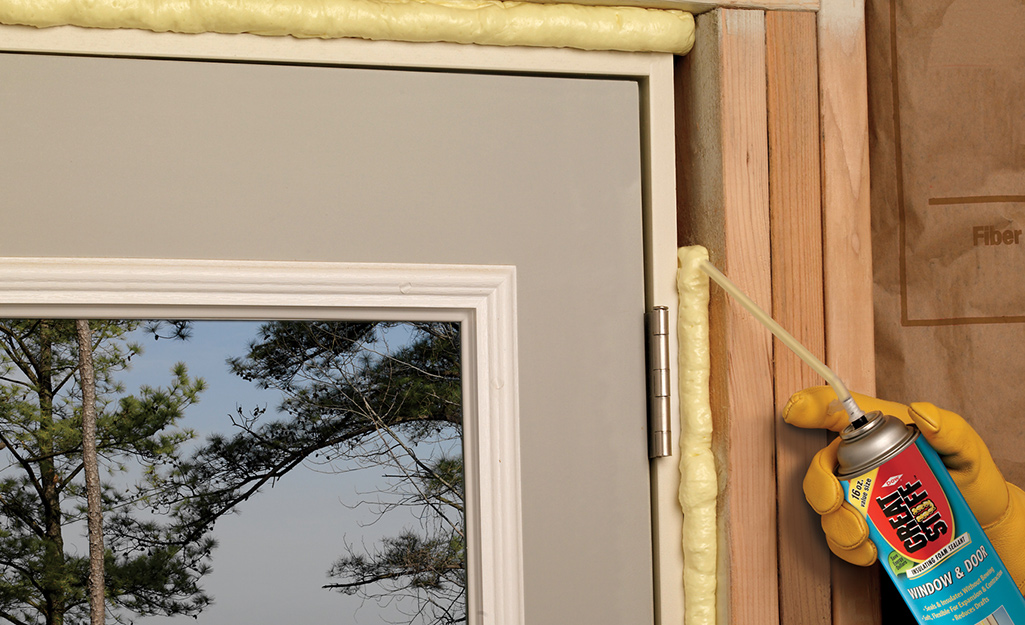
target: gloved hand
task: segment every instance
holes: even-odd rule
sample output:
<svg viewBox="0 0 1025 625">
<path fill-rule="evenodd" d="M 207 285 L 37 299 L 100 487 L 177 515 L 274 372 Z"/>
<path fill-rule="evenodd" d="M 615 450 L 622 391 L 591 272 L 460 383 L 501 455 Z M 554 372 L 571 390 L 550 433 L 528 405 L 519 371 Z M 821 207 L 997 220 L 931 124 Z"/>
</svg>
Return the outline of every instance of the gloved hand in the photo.
<svg viewBox="0 0 1025 625">
<path fill-rule="evenodd" d="M 855 394 L 855 400 L 866 413 L 875 410 L 898 417 L 906 423 L 915 423 L 925 438 L 940 456 L 1020 590 L 1025 594 L 1025 494 L 1020 488 L 1005 481 L 981 438 L 961 416 L 926 403 L 914 403 L 909 406 Z M 831 551 L 844 560 L 867 567 L 877 559 L 876 546 L 870 541 L 866 519 L 845 500 L 842 488 L 834 473 L 840 439 L 837 438 L 813 458 L 803 484 L 806 499 L 822 517 L 822 525 Z M 784 408 L 783 417 L 786 422 L 803 428 L 824 428 L 840 431 L 849 424 L 849 419 L 831 388 L 823 386 L 806 389 L 793 395 Z"/>
</svg>

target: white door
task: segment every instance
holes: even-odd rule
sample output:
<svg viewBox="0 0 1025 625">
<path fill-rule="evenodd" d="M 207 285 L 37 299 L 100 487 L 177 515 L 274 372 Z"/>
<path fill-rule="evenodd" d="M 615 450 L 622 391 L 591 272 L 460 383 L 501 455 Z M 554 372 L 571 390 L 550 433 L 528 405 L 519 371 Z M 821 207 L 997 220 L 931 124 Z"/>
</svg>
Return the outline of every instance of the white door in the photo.
<svg viewBox="0 0 1025 625">
<path fill-rule="evenodd" d="M 645 414 L 643 315 L 645 309 L 640 90 L 637 81 L 510 74 L 429 72 L 293 64 L 208 62 L 5 54 L 0 55 L 0 203 L 6 224 L 0 233 L 0 256 L 37 256 L 237 259 L 515 265 L 517 285 L 525 616 L 528 623 L 648 624 L 653 621 L 652 544 Z"/>
</svg>

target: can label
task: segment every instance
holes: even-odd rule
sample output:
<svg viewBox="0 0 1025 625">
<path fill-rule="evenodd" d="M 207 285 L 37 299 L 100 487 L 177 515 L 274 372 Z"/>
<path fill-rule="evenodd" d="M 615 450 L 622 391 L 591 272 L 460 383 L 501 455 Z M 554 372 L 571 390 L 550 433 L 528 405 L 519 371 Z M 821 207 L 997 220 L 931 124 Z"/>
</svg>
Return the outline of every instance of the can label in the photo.
<svg viewBox="0 0 1025 625">
<path fill-rule="evenodd" d="M 937 454 L 920 435 L 915 442 L 897 456 L 873 470 L 843 482 L 847 501 L 867 517 L 871 538 L 877 547 L 879 559 L 919 623 L 977 625 L 1025 625 L 1025 601 Z"/>
</svg>

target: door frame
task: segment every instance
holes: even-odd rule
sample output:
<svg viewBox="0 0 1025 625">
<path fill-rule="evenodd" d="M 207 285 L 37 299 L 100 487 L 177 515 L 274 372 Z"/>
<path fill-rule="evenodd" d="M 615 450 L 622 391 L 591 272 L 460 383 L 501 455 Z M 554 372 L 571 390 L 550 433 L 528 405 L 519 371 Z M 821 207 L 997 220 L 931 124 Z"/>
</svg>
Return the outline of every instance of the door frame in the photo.
<svg viewBox="0 0 1025 625">
<path fill-rule="evenodd" d="M 147 31 L 86 29 L 68 26 L 43 29 L 0 25 L 0 52 L 42 54 L 308 64 L 412 70 L 579 77 L 633 81 L 639 88 L 646 307 L 665 306 L 670 310 L 670 328 L 677 325 L 676 269 L 677 231 L 673 55 L 657 53 L 596 52 L 565 49 L 365 41 L 349 39 L 322 40 L 246 35 L 152 33 Z M 68 259 L 3 259 L 3 277 L 14 271 L 18 278 L 0 278 L 5 303 L 17 292 L 28 298 L 18 309 L 27 312 L 36 304 L 45 304 L 39 311 L 81 303 L 100 316 L 126 316 L 128 310 L 147 310 L 148 297 L 167 303 L 166 292 L 192 293 L 199 308 L 210 314 L 219 306 L 231 306 L 232 318 L 249 312 L 238 304 L 239 287 L 253 305 L 284 313 L 296 300 L 326 296 L 315 292 L 302 294 L 282 283 L 285 292 L 262 291 L 254 284 L 240 287 L 218 275 L 229 268 L 216 269 L 195 261 L 185 264 L 205 276 L 189 291 L 185 283 L 165 282 L 169 291 L 147 289 L 147 281 L 133 281 L 132 271 L 153 272 L 150 279 L 163 275 L 156 265 L 134 262 L 127 275 L 105 261 L 82 259 L 73 262 L 74 271 L 97 270 L 115 282 L 83 288 L 58 266 L 70 264 Z M 518 472 L 505 465 L 503 475 L 479 475 L 481 514 L 498 514 L 494 534 L 482 539 L 481 571 L 503 571 L 471 590 L 470 608 L 484 615 L 481 623 L 523 623 L 523 601 Z M 679 484 L 679 454 L 651 461 L 653 584 L 656 623 L 683 622 L 683 557 L 680 542 L 682 520 L 677 499 Z M 475 288 L 494 289 L 495 304 L 486 304 L 487 313 L 500 316 L 488 322 L 513 325 L 494 337 L 492 325 L 480 325 L 483 312 L 464 295 L 438 293 L 435 302 L 450 298 L 448 306 L 419 306 L 419 312 L 436 311 L 470 320 L 481 343 L 469 357 L 477 359 L 478 391 L 485 394 L 474 399 L 479 411 L 486 398 L 490 415 L 507 414 L 515 425 L 515 383 L 489 389 L 494 381 L 478 368 L 506 367 L 515 382 L 515 295 L 501 289 L 479 285 Z M 391 283 L 367 294 L 335 283 L 332 306 L 363 306 L 391 295 L 403 308 L 377 307 L 383 315 L 403 317 L 413 299 L 401 290 L 414 283 L 407 278 L 401 284 Z M 347 264 L 333 267 L 364 287 L 392 271 L 406 272 L 413 269 Z M 493 458 L 513 452 L 518 467 L 519 451 L 507 447 L 509 432 L 492 441 L 487 430 L 475 434 Z M 286 263 L 230 263 L 233 271 L 276 274 L 295 270 Z M 679 446 L 678 380 L 671 374 L 672 450 Z M 482 267 L 434 268 L 441 275 L 492 271 Z M 676 333 L 670 333 L 670 354 L 679 352 Z M 120 292 L 125 300 L 82 301 L 81 297 L 115 298 Z M 496 352 L 479 352 L 494 339 Z M 218 293 L 235 296 L 218 304 Z M 501 354 L 514 360 L 490 362 Z M 513 308 L 496 312 L 511 299 Z M 489 495 L 514 491 L 515 497 Z"/>
</svg>

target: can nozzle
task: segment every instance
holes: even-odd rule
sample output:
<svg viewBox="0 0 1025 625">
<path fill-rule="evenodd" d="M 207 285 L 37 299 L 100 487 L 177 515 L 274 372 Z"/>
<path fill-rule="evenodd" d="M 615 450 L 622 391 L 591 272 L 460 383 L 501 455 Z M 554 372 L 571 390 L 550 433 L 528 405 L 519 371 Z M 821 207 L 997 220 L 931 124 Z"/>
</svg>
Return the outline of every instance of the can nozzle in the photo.
<svg viewBox="0 0 1025 625">
<path fill-rule="evenodd" d="M 868 423 L 868 419 L 865 414 L 856 403 L 845 386 L 843 390 L 848 393 L 846 399 L 841 399 L 841 403 L 848 415 L 851 425 L 856 429 L 862 427 Z M 837 379 L 841 387 L 843 385 L 837 377 Z M 841 393 L 837 390 L 838 398 Z M 836 390 L 836 386 L 832 387 Z"/>
<path fill-rule="evenodd" d="M 765 327 L 817 373 L 832 387 L 849 417 L 851 425 L 856 429 L 865 425 L 868 421 L 864 413 L 857 404 L 841 379 L 802 344 L 767 314 L 709 261 L 702 259 L 697 262 L 699 267 L 726 291 L 737 300 Z"/>
</svg>

